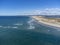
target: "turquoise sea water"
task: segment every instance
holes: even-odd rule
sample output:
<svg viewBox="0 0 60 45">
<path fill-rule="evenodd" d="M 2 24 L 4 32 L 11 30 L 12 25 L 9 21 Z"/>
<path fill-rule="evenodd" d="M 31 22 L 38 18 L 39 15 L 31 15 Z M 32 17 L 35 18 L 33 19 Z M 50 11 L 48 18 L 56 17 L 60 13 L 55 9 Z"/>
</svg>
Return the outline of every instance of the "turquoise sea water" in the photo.
<svg viewBox="0 0 60 45">
<path fill-rule="evenodd" d="M 41 23 L 38 23 L 37 21 L 32 18 L 28 16 L 0 16 L 0 45 L 60 45 L 60 30 L 59 32 L 60 29 L 58 28 L 53 27 L 45 25 Z"/>
</svg>

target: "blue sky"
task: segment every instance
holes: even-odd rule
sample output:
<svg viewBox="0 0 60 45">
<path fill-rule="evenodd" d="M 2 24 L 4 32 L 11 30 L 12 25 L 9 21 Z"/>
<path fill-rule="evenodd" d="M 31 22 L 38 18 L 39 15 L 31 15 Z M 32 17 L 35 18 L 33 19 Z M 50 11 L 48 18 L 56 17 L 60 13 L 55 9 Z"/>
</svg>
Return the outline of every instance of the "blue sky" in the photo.
<svg viewBox="0 0 60 45">
<path fill-rule="evenodd" d="M 52 10 L 55 9 L 56 10 L 57 8 L 60 9 L 60 0 L 0 0 L 0 15 L 24 15 L 24 14 L 37 14 L 38 11 L 39 13 L 45 11 L 46 12 L 45 10 L 48 8 L 48 11 L 52 12 L 50 10 L 52 9 Z M 49 9 L 51 9 L 49 10 Z M 42 10 L 44 10 L 42 11 Z"/>
</svg>

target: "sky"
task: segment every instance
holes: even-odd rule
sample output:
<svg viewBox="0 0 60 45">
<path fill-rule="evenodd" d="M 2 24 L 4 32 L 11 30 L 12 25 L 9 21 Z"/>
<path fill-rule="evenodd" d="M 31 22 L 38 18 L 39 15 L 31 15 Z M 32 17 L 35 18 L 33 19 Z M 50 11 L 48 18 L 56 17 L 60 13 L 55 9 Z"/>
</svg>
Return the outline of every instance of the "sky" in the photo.
<svg viewBox="0 0 60 45">
<path fill-rule="evenodd" d="M 60 15 L 60 0 L 0 0 L 0 15 Z"/>
</svg>

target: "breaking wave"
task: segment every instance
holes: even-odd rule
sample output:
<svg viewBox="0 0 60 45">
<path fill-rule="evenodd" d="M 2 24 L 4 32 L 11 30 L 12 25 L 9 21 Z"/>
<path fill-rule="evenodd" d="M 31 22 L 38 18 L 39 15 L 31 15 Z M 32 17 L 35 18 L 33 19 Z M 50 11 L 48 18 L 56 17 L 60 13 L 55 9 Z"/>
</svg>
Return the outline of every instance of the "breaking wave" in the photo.
<svg viewBox="0 0 60 45">
<path fill-rule="evenodd" d="M 18 27 L 16 26 L 0 26 L 0 28 L 11 29 L 9 28 L 14 29 L 18 29 Z"/>
<path fill-rule="evenodd" d="M 24 24 L 21 23 L 16 23 L 14 24 L 13 25 L 19 26 Z"/>
<path fill-rule="evenodd" d="M 35 27 L 34 26 L 30 26 L 26 29 L 35 29 Z"/>
<path fill-rule="evenodd" d="M 35 19 L 31 19 L 27 22 L 28 24 L 29 25 L 27 29 L 35 29 L 34 22 L 33 24 L 34 20 Z"/>
</svg>

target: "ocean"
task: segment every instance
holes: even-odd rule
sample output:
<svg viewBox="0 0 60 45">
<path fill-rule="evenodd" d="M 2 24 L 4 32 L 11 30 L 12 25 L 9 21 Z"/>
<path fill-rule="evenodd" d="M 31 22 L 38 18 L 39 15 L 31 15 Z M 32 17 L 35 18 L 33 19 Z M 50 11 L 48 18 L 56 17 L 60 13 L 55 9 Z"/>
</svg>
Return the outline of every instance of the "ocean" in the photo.
<svg viewBox="0 0 60 45">
<path fill-rule="evenodd" d="M 53 27 L 45 25 L 41 23 L 39 23 L 34 19 L 30 17 L 32 16 L 0 16 L 0 45 L 60 45 L 60 29 L 58 28 Z"/>
</svg>

